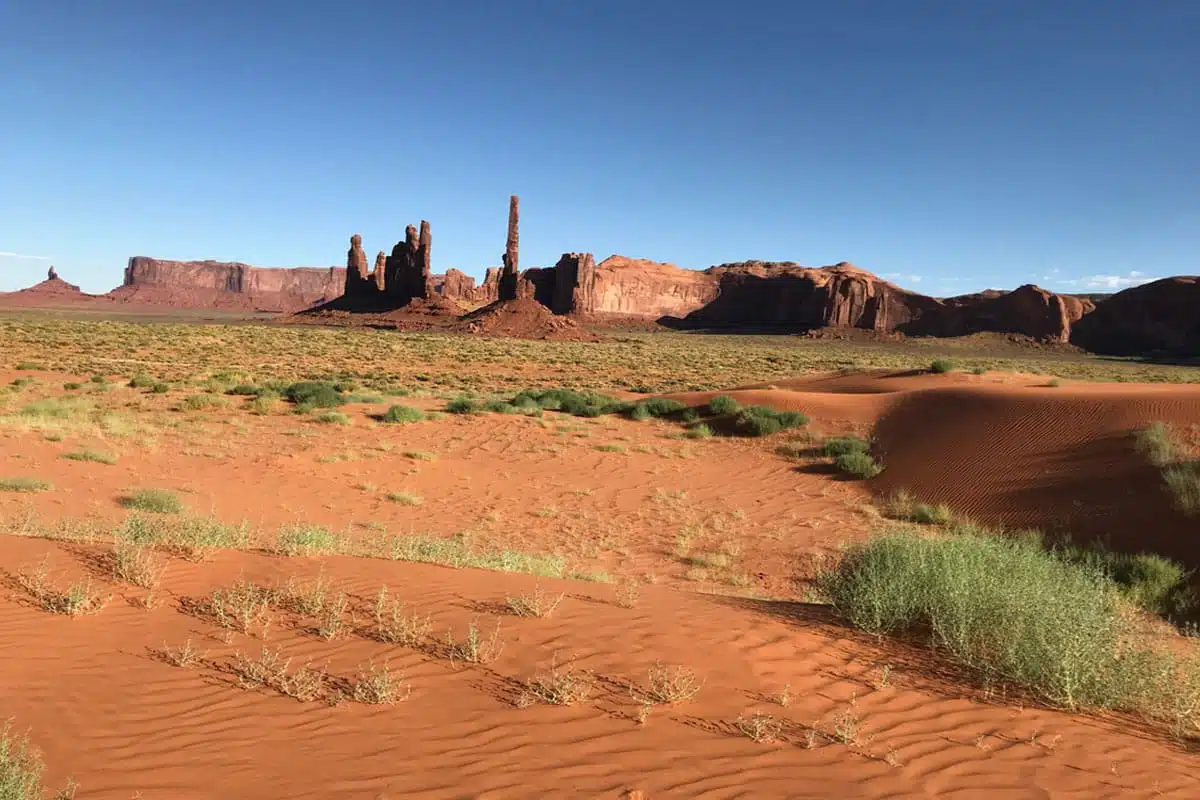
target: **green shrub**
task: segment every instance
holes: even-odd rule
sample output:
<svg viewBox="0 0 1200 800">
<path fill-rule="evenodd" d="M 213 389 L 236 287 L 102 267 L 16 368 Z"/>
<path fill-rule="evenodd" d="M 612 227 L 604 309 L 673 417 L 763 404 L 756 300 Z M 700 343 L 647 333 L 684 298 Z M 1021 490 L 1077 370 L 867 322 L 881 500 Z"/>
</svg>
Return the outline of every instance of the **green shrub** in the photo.
<svg viewBox="0 0 1200 800">
<path fill-rule="evenodd" d="M 722 416 L 736 414 L 741 408 L 740 404 L 732 397 L 728 395 L 717 395 L 710 400 L 708 404 L 708 410 L 711 415 Z"/>
<path fill-rule="evenodd" d="M 946 359 L 937 359 L 932 362 L 930 366 L 930 372 L 937 374 L 943 374 L 953 371 L 954 367 L 953 361 Z"/>
<path fill-rule="evenodd" d="M 1170 466 L 1163 471 L 1163 477 L 1174 498 L 1176 508 L 1188 515 L 1195 515 L 1200 514 L 1200 462 L 1192 462 Z"/>
<path fill-rule="evenodd" d="M 583 417 L 596 417 L 608 413 L 614 413 L 628 406 L 605 395 L 579 392 L 567 389 L 550 389 L 548 390 L 527 390 L 516 395 L 511 402 L 517 406 L 529 405 L 546 410 L 555 411 Z"/>
<path fill-rule="evenodd" d="M 633 408 L 642 407 L 649 416 L 658 418 L 671 416 L 682 412 L 688 408 L 684 403 L 673 399 L 663 398 L 652 398 L 636 403 Z"/>
<path fill-rule="evenodd" d="M 329 383 L 314 381 L 304 381 L 291 384 L 283 391 L 283 396 L 295 405 L 310 408 L 335 408 L 345 404 L 345 396 Z"/>
<path fill-rule="evenodd" d="M 75 391 L 81 389 L 83 385 L 77 382 L 68 382 L 63 384 L 63 389 L 66 391 Z"/>
<path fill-rule="evenodd" d="M 839 472 L 863 479 L 868 479 L 876 476 L 882 471 L 882 467 L 866 452 L 849 452 L 836 457 L 834 463 Z"/>
<path fill-rule="evenodd" d="M 643 403 L 636 403 L 628 412 L 629 418 L 635 421 L 644 421 L 652 418 L 650 411 Z"/>
<path fill-rule="evenodd" d="M 21 371 L 45 371 L 45 366 L 39 363 L 33 362 L 19 362 L 15 367 L 16 370 Z"/>
<path fill-rule="evenodd" d="M 107 383 L 107 378 L 105 375 L 97 374 L 91 378 L 91 382 L 95 384 L 103 384 Z"/>
<path fill-rule="evenodd" d="M 822 451 L 825 456 L 833 458 L 852 453 L 867 453 L 869 449 L 869 441 L 858 437 L 847 436 L 843 437 L 835 437 L 825 440 L 822 447 Z"/>
<path fill-rule="evenodd" d="M 49 482 L 40 479 L 28 477 L 14 477 L 12 478 L 0 478 L 0 492 L 29 493 L 36 493 L 46 491 L 53 487 Z"/>
<path fill-rule="evenodd" d="M 756 437 L 770 435 L 786 429 L 802 426 L 808 423 L 808 417 L 798 412 L 780 412 L 764 406 L 747 406 L 738 412 L 734 421 L 734 429 L 739 435 Z"/>
<path fill-rule="evenodd" d="M 1189 611 L 1192 600 L 1188 583 L 1189 573 L 1179 564 L 1159 555 L 1146 553 L 1130 554 L 1113 552 L 1102 548 L 1064 548 L 1051 551 L 1066 562 L 1102 573 L 1114 582 L 1131 602 L 1151 613 L 1166 617 L 1176 617 Z"/>
<path fill-rule="evenodd" d="M 466 397 L 458 397 L 448 402 L 445 408 L 446 412 L 454 414 L 473 414 L 479 411 L 479 407 L 476 402 Z"/>
<path fill-rule="evenodd" d="M 164 394 L 170 391 L 170 384 L 163 382 L 157 382 L 151 388 L 151 392 L 154 394 Z"/>
<path fill-rule="evenodd" d="M 987 369 L 981 366 L 977 366 L 971 370 L 971 374 L 976 375 L 983 375 L 987 373 Z"/>
<path fill-rule="evenodd" d="M 392 405 L 382 414 L 378 418 L 379 421 L 387 424 L 407 424 L 421 421 L 425 419 L 425 415 L 419 410 L 410 406 L 400 405 Z"/>
<path fill-rule="evenodd" d="M 1155 422 L 1146 428 L 1136 432 L 1135 437 L 1136 448 L 1155 466 L 1162 467 L 1172 463 L 1180 457 L 1180 447 L 1171 428 L 1163 422 Z"/>
<path fill-rule="evenodd" d="M 261 396 L 266 390 L 260 386 L 252 384 L 238 384 L 227 390 L 227 394 L 236 396 L 255 397 Z"/>
<path fill-rule="evenodd" d="M 26 736 L 17 737 L 12 734 L 11 729 L 12 721 L 8 720 L 0 729 L 0 797 L 4 800 L 42 800 L 47 795 L 42 780 L 44 766 L 39 753 Z M 73 795 L 68 795 L 64 792 L 57 797 L 68 797 Z"/>
<path fill-rule="evenodd" d="M 351 418 L 347 415 L 339 411 L 333 410 L 327 410 L 315 416 L 314 420 L 319 423 L 324 424 L 346 425 L 351 423 Z"/>
<path fill-rule="evenodd" d="M 929 636 L 930 644 L 990 680 L 1011 680 L 1029 687 L 1051 702 L 1071 708 L 1083 706 L 1135 710 L 1170 706 L 1176 699 L 1161 656 L 1130 646 L 1117 590 L 1101 572 L 1065 562 L 1036 547 L 1005 537 L 962 535 L 934 539 L 902 532 L 849 547 L 837 567 L 821 574 L 817 583 L 838 614 L 855 626 L 876 634 Z"/>
<path fill-rule="evenodd" d="M 142 489 L 120 499 L 121 505 L 128 509 L 163 514 L 176 514 L 184 511 L 184 505 L 178 494 L 170 490 L 156 489 Z"/>
<path fill-rule="evenodd" d="M 226 403 L 225 399 L 217 395 L 205 393 L 200 393 L 187 396 L 180 401 L 180 409 L 190 411 L 198 411 L 215 409 L 225 407 Z"/>
<path fill-rule="evenodd" d="M 138 373 L 130 379 L 128 386 L 135 389 L 148 389 L 153 387 L 157 382 L 154 378 L 144 373 Z"/>
<path fill-rule="evenodd" d="M 707 439 L 713 437 L 713 432 L 710 426 L 704 423 L 698 423 L 688 428 L 684 435 L 690 439 Z"/>
</svg>

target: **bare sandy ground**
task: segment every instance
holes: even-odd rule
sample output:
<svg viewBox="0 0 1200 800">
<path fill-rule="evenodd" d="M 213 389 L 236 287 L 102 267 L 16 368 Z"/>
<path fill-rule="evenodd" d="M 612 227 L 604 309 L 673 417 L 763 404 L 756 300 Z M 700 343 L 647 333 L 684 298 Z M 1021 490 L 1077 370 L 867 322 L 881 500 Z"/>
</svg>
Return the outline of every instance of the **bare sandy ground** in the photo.
<svg viewBox="0 0 1200 800">
<path fill-rule="evenodd" d="M 855 373 L 809 377 L 728 391 L 742 402 L 802 410 L 812 418 L 809 435 L 874 431 L 886 470 L 870 484 L 840 480 L 817 459 L 794 461 L 774 453 L 789 438 L 681 440 L 672 423 L 507 415 L 451 416 L 405 426 L 379 426 L 367 414 L 382 407 L 349 406 L 350 425 L 323 425 L 290 414 L 255 417 L 238 408 L 198 413 L 168 411 L 177 399 L 113 388 L 104 399 L 147 429 L 63 431 L 61 442 L 15 425 L 0 427 L 0 476 L 35 475 L 55 488 L 34 494 L 0 493 L 0 510 L 12 531 L 24 520 L 124 519 L 119 497 L 138 487 L 175 489 L 193 511 L 264 530 L 295 523 L 326 525 L 353 540 L 388 532 L 471 537 L 490 546 L 561 555 L 578 573 L 639 580 L 637 597 L 622 595 L 624 584 L 546 578 L 343 556 L 291 558 L 259 552 L 221 551 L 203 564 L 167 557 L 157 605 L 144 608 L 146 591 L 113 582 L 103 546 L 0 535 L 0 563 L 9 579 L 0 592 L 0 716 L 13 716 L 44 752 L 51 784 L 76 778 L 82 798 L 435 798 L 620 797 L 633 790 L 659 797 L 1179 797 L 1195 796 L 1195 754 L 1128 719 L 1070 715 L 971 690 L 925 653 L 860 637 L 802 599 L 812 557 L 870 533 L 870 494 L 902 488 L 984 519 L 1138 537 L 1145 547 L 1196 564 L 1196 521 L 1172 512 L 1153 471 L 1131 447 L 1130 433 L 1154 420 L 1200 425 L 1200 386 L 1050 385 L 1042 376 Z M 231 669 L 237 653 L 257 655 L 265 645 L 346 685 L 374 663 L 401 672 L 412 694 L 396 705 L 308 702 L 240 685 Z M 248 633 L 226 630 L 195 609 L 215 589 L 246 580 L 277 587 L 319 576 L 350 598 L 343 632 L 326 642 L 306 616 L 281 607 Z M 14 576 L 46 556 L 57 586 L 87 578 L 112 598 L 100 614 L 75 618 L 47 613 L 32 603 Z M 370 604 L 381 586 L 433 623 L 427 642 L 412 648 L 373 639 Z M 590 697 L 570 707 L 520 702 L 525 683 L 556 665 L 595 673 Z M 655 662 L 691 669 L 703 686 L 688 702 L 643 707 L 644 685 Z M 473 621 L 487 634 L 499 623 L 504 650 L 489 664 L 447 659 L 446 633 L 461 639 Z M 505 601 L 536 589 L 564 598 L 549 618 L 514 617 Z M 777 742 L 755 742 L 744 733 L 755 713 L 777 719 Z M 187 669 L 167 663 L 160 651 L 190 640 L 201 658 Z M 112 465 L 64 459 L 83 447 L 118 455 Z M 716 393 L 691 393 L 676 397 L 700 405 Z M 388 498 L 390 492 L 421 499 L 413 506 Z"/>
</svg>

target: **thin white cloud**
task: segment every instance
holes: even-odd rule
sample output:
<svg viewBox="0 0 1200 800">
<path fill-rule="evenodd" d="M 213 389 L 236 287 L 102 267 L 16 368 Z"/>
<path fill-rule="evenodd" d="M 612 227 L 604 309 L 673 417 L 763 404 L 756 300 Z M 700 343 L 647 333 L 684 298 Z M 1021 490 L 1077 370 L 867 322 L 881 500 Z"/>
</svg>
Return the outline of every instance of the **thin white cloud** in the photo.
<svg viewBox="0 0 1200 800">
<path fill-rule="evenodd" d="M 0 251 L 0 258 L 4 258 L 22 260 L 28 260 L 47 261 L 52 260 L 48 257 L 11 252 Z"/>
<path fill-rule="evenodd" d="M 1132 271 L 1125 275 L 1095 275 L 1069 280 L 1056 280 L 1055 282 L 1061 285 L 1082 289 L 1118 291 L 1123 289 L 1148 283 L 1159 279 L 1154 277 L 1150 277 L 1139 271 Z"/>
<path fill-rule="evenodd" d="M 918 283 L 922 281 L 922 276 L 918 275 L 910 275 L 909 280 L 914 283 Z"/>
</svg>

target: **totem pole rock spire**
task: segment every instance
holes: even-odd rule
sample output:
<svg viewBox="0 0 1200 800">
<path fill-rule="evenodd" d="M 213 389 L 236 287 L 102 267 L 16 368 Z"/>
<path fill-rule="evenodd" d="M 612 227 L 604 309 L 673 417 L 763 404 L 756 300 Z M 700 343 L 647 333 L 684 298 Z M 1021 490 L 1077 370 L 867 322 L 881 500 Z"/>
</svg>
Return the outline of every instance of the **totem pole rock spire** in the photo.
<svg viewBox="0 0 1200 800">
<path fill-rule="evenodd" d="M 517 296 L 519 268 L 519 197 L 513 194 L 510 198 L 510 204 L 505 253 L 503 257 L 503 266 L 499 282 L 499 301 L 515 300 Z"/>
</svg>

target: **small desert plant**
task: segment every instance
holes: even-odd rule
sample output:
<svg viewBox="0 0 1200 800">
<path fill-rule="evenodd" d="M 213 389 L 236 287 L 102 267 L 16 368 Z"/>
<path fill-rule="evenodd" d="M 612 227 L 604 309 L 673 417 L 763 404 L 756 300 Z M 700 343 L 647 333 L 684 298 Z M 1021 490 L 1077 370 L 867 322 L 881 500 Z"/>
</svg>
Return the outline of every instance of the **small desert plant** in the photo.
<svg viewBox="0 0 1200 800">
<path fill-rule="evenodd" d="M 891 495 L 883 501 L 882 508 L 883 515 L 891 519 L 919 524 L 940 525 L 949 523 L 953 518 L 953 511 L 947 504 L 932 505 L 918 502 L 906 491 L 900 490 Z"/>
<path fill-rule="evenodd" d="M 381 666 L 372 663 L 368 670 L 360 670 L 353 687 L 353 697 L 355 701 L 368 704 L 394 704 L 407 700 L 411 693 L 411 686 L 404 681 L 404 674 L 390 671 L 386 663 Z"/>
<path fill-rule="evenodd" d="M 312 702 L 325 696 L 328 690 L 328 675 L 322 670 L 316 670 L 307 665 L 289 673 L 291 658 L 284 658 L 281 650 L 272 651 L 264 645 L 258 657 L 252 658 L 239 652 L 235 654 L 232 670 L 243 687 L 266 687 L 303 702 Z"/>
<path fill-rule="evenodd" d="M 422 421 L 425 417 L 424 413 L 417 409 L 409 406 L 401 405 L 392 405 L 382 414 L 378 418 L 380 422 L 391 424 L 404 424 Z"/>
<path fill-rule="evenodd" d="M 141 489 L 119 499 L 121 505 L 128 509 L 159 514 L 178 514 L 184 510 L 184 505 L 178 494 L 170 490 L 158 489 Z"/>
<path fill-rule="evenodd" d="M 157 383 L 156 379 L 144 373 L 138 373 L 130 379 L 128 386 L 135 389 L 150 389 Z"/>
<path fill-rule="evenodd" d="M 177 648 L 173 648 L 164 642 L 161 654 L 164 660 L 171 665 L 183 668 L 189 668 L 199 662 L 202 657 L 195 648 L 190 638 Z"/>
<path fill-rule="evenodd" d="M 349 416 L 342 412 L 334 410 L 327 410 L 313 417 L 314 421 L 323 424 L 328 424 L 345 425 L 350 424 L 351 420 Z"/>
<path fill-rule="evenodd" d="M 635 404 L 634 409 L 641 408 L 646 416 L 658 418 L 671 416 L 683 412 L 687 407 L 683 402 L 667 398 L 651 398 Z"/>
<path fill-rule="evenodd" d="M 976 375 L 983 375 L 987 373 L 987 369 L 981 366 L 977 366 L 971 370 L 971 374 Z"/>
<path fill-rule="evenodd" d="M 536 702 L 553 705 L 573 705 L 587 700 L 593 692 L 596 682 L 594 673 L 568 666 L 564 668 L 558 665 L 556 658 L 548 671 L 541 672 L 526 682 L 522 693 L 518 700 L 518 705 L 526 705 Z"/>
<path fill-rule="evenodd" d="M 248 635 L 254 626 L 265 626 L 269 623 L 270 613 L 276 600 L 275 592 L 271 589 L 245 580 L 240 580 L 228 587 L 214 589 L 207 603 L 207 610 L 220 626 L 230 629 L 237 628 Z"/>
<path fill-rule="evenodd" d="M 283 392 L 284 397 L 295 405 L 307 408 L 335 408 L 345 404 L 346 400 L 343 394 L 332 385 L 328 383 L 315 381 L 304 381 L 291 384 Z"/>
<path fill-rule="evenodd" d="M 782 734 L 784 725 L 782 721 L 772 715 L 758 712 L 745 716 L 739 716 L 735 722 L 735 726 L 741 733 L 755 742 L 767 744 L 778 742 Z"/>
<path fill-rule="evenodd" d="M 52 484 L 46 481 L 40 479 L 29 477 L 13 477 L 11 478 L 0 478 L 0 492 L 27 493 L 36 493 L 46 491 L 52 488 Z"/>
<path fill-rule="evenodd" d="M 604 395 L 587 393 L 566 389 L 550 389 L 521 392 L 512 399 L 511 403 L 518 408 L 538 408 L 551 411 L 558 411 L 576 416 L 587 417 L 595 417 L 625 409 L 626 405 Z"/>
<path fill-rule="evenodd" d="M 151 590 L 156 589 L 159 585 L 164 567 L 152 551 L 147 548 L 118 538 L 112 550 L 113 577 L 120 581 Z"/>
<path fill-rule="evenodd" d="M 685 666 L 673 665 L 665 665 L 661 662 L 657 662 L 648 670 L 648 681 L 645 687 L 634 688 L 632 693 L 638 702 L 654 704 L 675 704 L 685 702 L 695 697 L 703 686 L 703 681 L 698 678 L 693 670 Z"/>
<path fill-rule="evenodd" d="M 381 641 L 391 644 L 397 644 L 412 648 L 419 646 L 426 640 L 432 628 L 432 621 L 430 617 L 407 613 L 403 604 L 389 598 L 387 587 L 383 586 L 377 595 L 374 612 L 376 623 L 375 633 Z"/>
<path fill-rule="evenodd" d="M 867 479 L 875 477 L 882 471 L 882 467 L 866 452 L 852 452 L 840 455 L 835 459 L 834 463 L 839 472 L 861 479 Z"/>
<path fill-rule="evenodd" d="M 631 608 L 635 607 L 640 599 L 641 593 L 641 586 L 636 580 L 628 579 L 619 583 L 616 588 L 614 593 L 617 604 L 625 608 Z"/>
<path fill-rule="evenodd" d="M 45 796 L 42 780 L 44 765 L 38 752 L 30 742 L 27 735 L 18 737 L 12 734 L 12 721 L 8 719 L 0 729 L 0 797 L 4 800 L 42 800 Z"/>
<path fill-rule="evenodd" d="M 697 423 L 686 430 L 685 436 L 690 439 L 707 439 L 713 437 L 713 432 L 710 426 L 705 423 Z"/>
<path fill-rule="evenodd" d="M 60 590 L 49 582 L 49 561 L 47 557 L 35 565 L 27 565 L 19 570 L 17 578 L 18 582 L 39 604 L 44 610 L 54 613 L 74 617 L 98 613 L 107 605 L 112 596 L 101 596 L 88 581 L 73 583 L 65 590 Z"/>
<path fill-rule="evenodd" d="M 330 554 L 340 551 L 342 544 L 339 537 L 327 528 L 314 525 L 297 524 L 282 527 L 278 533 L 274 549 L 276 553 L 288 556 L 310 556 Z"/>
<path fill-rule="evenodd" d="M 487 664 L 497 659 L 505 646 L 500 636 L 500 624 L 497 620 L 495 628 L 490 636 L 485 636 L 473 620 L 469 625 L 466 637 L 461 641 L 456 641 L 451 632 L 447 632 L 447 648 L 451 661 L 458 660 L 479 664 Z"/>
<path fill-rule="evenodd" d="M 770 435 L 786 429 L 802 426 L 808 423 L 808 419 L 803 413 L 787 411 L 778 411 L 762 406 L 748 406 L 741 409 L 736 415 L 734 421 L 734 429 L 739 435 L 754 437 Z"/>
<path fill-rule="evenodd" d="M 171 388 L 170 384 L 165 382 L 157 382 L 151 388 L 151 392 L 154 394 L 165 394 L 169 392 Z"/>
<path fill-rule="evenodd" d="M 532 592 L 520 595 L 507 597 L 506 602 L 512 613 L 517 616 L 528 617 L 550 617 L 565 597 L 564 593 L 552 595 L 544 591 L 540 586 L 536 586 Z"/>
<path fill-rule="evenodd" d="M 954 362 L 948 359 L 937 359 L 932 362 L 929 368 L 930 372 L 936 374 L 942 374 L 950 372 L 954 370 Z"/>
<path fill-rule="evenodd" d="M 181 400 L 179 406 L 181 410 L 190 411 L 199 411 L 223 408 L 228 404 L 224 397 L 217 395 L 205 393 L 188 395 Z"/>
<path fill-rule="evenodd" d="M 98 463 L 108 465 L 113 465 L 117 463 L 118 458 L 115 454 L 88 449 L 62 454 L 62 458 L 75 461 L 93 463 Z"/>
<path fill-rule="evenodd" d="M 386 498 L 391 501 L 401 505 L 414 506 L 420 505 L 423 501 L 422 497 L 413 493 L 407 492 L 400 492 L 390 492 L 386 494 Z"/>
<path fill-rule="evenodd" d="M 319 621 L 317 629 L 317 634 L 327 641 L 331 641 L 344 633 L 346 629 L 345 614 L 348 607 L 348 600 L 344 592 L 339 592 L 325 603 L 317 615 Z"/>
<path fill-rule="evenodd" d="M 718 416 L 722 416 L 736 414 L 741 408 L 740 404 L 732 397 L 728 395 L 717 395 L 710 400 L 708 406 L 708 410 L 711 415 Z"/>
<path fill-rule="evenodd" d="M 425 451 L 413 451 L 404 451 L 403 455 L 407 458 L 413 460 L 431 462 L 437 460 L 437 454 Z"/>
</svg>

